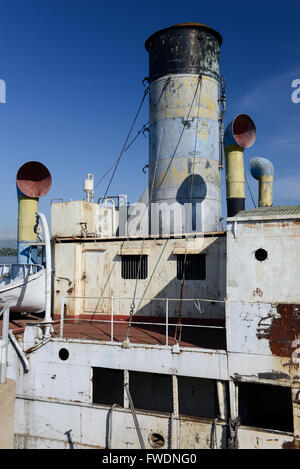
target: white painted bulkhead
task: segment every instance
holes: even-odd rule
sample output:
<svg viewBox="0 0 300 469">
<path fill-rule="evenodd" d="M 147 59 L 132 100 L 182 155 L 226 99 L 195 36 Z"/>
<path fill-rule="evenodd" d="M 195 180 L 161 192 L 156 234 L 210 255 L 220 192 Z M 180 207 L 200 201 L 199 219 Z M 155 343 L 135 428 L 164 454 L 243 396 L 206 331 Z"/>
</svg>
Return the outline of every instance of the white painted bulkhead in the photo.
<svg viewBox="0 0 300 469">
<path fill-rule="evenodd" d="M 205 237 L 200 235 L 187 241 L 183 239 L 174 239 L 166 238 L 162 239 L 128 240 L 124 239 L 100 240 L 96 239 L 92 241 L 84 240 L 61 242 L 55 244 L 55 258 L 54 315 L 60 315 L 62 299 L 64 296 L 66 307 L 66 315 L 72 316 L 81 314 L 102 313 L 111 314 L 111 297 L 114 297 L 114 314 L 128 315 L 135 288 L 136 294 L 137 314 L 143 316 L 165 316 L 165 300 L 148 300 L 154 298 L 178 298 L 177 302 L 170 303 L 169 308 L 170 316 L 177 316 L 181 282 L 177 277 L 177 254 L 184 254 L 187 245 L 187 253 L 201 253 L 206 255 L 206 276 L 204 280 L 193 281 L 185 280 L 185 298 L 211 300 L 200 304 L 200 310 L 192 302 L 183 306 L 183 316 L 188 317 L 224 319 L 224 303 L 214 303 L 215 300 L 223 300 L 225 296 L 225 273 L 226 263 L 225 252 L 226 238 L 222 236 L 213 236 Z M 122 255 L 139 255 L 143 253 L 147 256 L 148 272 L 146 279 L 123 279 L 121 272 L 121 261 Z M 89 300 L 81 298 L 92 296 Z"/>
<path fill-rule="evenodd" d="M 203 377 L 223 381 L 228 380 L 228 372 L 226 352 L 200 349 L 182 350 L 180 354 L 173 354 L 171 347 L 132 346 L 126 350 L 119 344 L 104 344 L 72 340 L 54 339 L 30 355 L 30 371 L 24 375 L 21 364 L 13 349 L 9 349 L 8 376 L 17 382 L 16 401 L 15 444 L 17 448 L 139 448 L 139 443 L 131 412 L 125 402 L 124 408 L 114 408 L 111 413 L 111 406 L 92 404 L 92 368 L 95 367 L 156 373 L 177 376 Z M 211 437 L 213 426 L 213 419 L 190 417 L 177 414 L 175 405 L 173 414 L 136 410 L 141 431 L 146 447 L 152 449 L 148 439 L 153 432 L 162 435 L 165 442 L 163 448 L 182 448 L 203 449 L 212 447 Z M 274 448 L 293 440 L 293 434 L 243 427 L 239 427 L 239 448 L 255 447 L 260 448 Z M 219 420 L 216 426 L 216 440 L 215 445 L 219 448 L 226 447 L 227 437 L 227 425 Z M 61 361 L 58 354 L 61 348 L 67 348 L 70 357 L 65 361 Z"/>
<path fill-rule="evenodd" d="M 299 397 L 300 393 L 299 368 L 300 322 L 300 295 L 298 286 L 300 274 L 300 265 L 298 261 L 300 249 L 300 230 L 299 215 L 295 209 L 273 207 L 272 212 L 260 214 L 258 208 L 256 213 L 243 212 L 235 217 L 227 220 L 227 288 L 226 311 L 226 335 L 229 377 L 237 382 L 264 384 L 269 383 L 276 386 L 286 386 L 291 389 L 291 405 L 293 409 L 294 438 L 299 439 L 300 431 L 299 411 L 300 407 Z"/>
<path fill-rule="evenodd" d="M 236 217 L 228 220 L 227 233 L 227 299 L 226 303 L 227 333 L 227 348 L 228 352 L 272 356 L 275 360 L 279 356 L 272 352 L 272 328 L 281 317 L 280 305 L 294 305 L 295 311 L 300 303 L 300 294 L 298 286 L 300 275 L 300 265 L 298 260 L 300 249 L 300 223 L 296 216 L 289 215 L 259 217 Z M 264 250 L 266 258 L 262 260 L 256 259 L 258 250 Z M 235 334 L 237 329 L 240 334 Z"/>
</svg>

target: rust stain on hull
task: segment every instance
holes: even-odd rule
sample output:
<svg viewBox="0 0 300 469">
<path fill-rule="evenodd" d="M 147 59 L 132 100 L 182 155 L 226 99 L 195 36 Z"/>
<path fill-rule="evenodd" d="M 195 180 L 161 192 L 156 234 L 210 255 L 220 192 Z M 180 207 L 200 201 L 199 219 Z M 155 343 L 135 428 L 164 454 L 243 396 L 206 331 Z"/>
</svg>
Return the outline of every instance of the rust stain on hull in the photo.
<svg viewBox="0 0 300 469">
<path fill-rule="evenodd" d="M 277 308 L 280 318 L 273 319 L 267 338 L 269 339 L 270 347 L 271 350 L 274 355 L 282 357 L 290 357 L 295 349 L 292 344 L 295 339 L 300 338 L 300 304 L 278 304 Z"/>
<path fill-rule="evenodd" d="M 287 441 L 282 444 L 282 449 L 300 449 L 300 440 L 295 439 L 292 441 Z"/>
<path fill-rule="evenodd" d="M 262 297 L 263 295 L 263 291 L 259 288 L 255 288 L 257 289 L 253 291 L 253 296 L 257 296 Z"/>
</svg>

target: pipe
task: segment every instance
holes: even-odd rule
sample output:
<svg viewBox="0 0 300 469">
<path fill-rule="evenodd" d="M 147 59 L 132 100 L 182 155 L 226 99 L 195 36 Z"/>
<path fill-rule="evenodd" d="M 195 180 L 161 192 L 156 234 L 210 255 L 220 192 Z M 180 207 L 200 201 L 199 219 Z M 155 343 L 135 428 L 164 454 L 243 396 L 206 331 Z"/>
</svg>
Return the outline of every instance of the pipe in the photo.
<svg viewBox="0 0 300 469">
<path fill-rule="evenodd" d="M 1 347 L 2 349 L 1 353 L 0 372 L 0 384 L 2 384 L 6 382 L 6 375 L 7 361 L 8 339 L 10 309 L 8 306 L 4 305 L 1 315 L 3 311 L 2 333 L 3 347 Z"/>
<path fill-rule="evenodd" d="M 250 171 L 252 176 L 259 181 L 259 207 L 269 207 L 273 205 L 273 189 L 274 169 L 273 165 L 270 160 L 260 157 L 256 157 L 251 159 L 250 164 Z"/>
<path fill-rule="evenodd" d="M 45 248 L 46 262 L 46 268 L 45 291 L 45 315 L 44 322 L 52 322 L 51 313 L 51 277 L 52 273 L 51 258 L 51 253 L 50 236 L 48 224 L 45 215 L 41 213 L 36 213 L 37 217 L 41 223 L 44 235 Z M 50 337 L 50 324 L 46 326 L 45 333 L 45 337 Z"/>
<path fill-rule="evenodd" d="M 38 210 L 39 197 L 47 194 L 51 186 L 52 181 L 50 173 L 46 167 L 41 163 L 34 161 L 30 161 L 21 166 L 18 171 L 16 179 L 18 200 L 18 258 L 17 262 L 20 264 L 33 264 L 37 263 L 37 245 L 38 237 L 34 230 L 36 222 L 36 213 Z"/>
<path fill-rule="evenodd" d="M 256 128 L 252 119 L 247 114 L 238 114 L 235 118 L 227 127 L 224 134 L 225 165 L 226 167 L 226 187 L 227 209 L 228 217 L 233 217 L 240 211 L 245 209 L 245 187 L 244 164 L 244 157 L 243 153 L 245 148 L 249 148 L 254 144 L 256 137 Z"/>
<path fill-rule="evenodd" d="M 29 354 L 35 351 L 49 342 L 52 338 L 51 336 L 50 336 L 43 340 L 37 344 L 25 350 L 25 353 Z"/>
<path fill-rule="evenodd" d="M 217 383 L 217 391 L 219 410 L 219 415 L 222 420 L 226 421 L 228 413 L 227 404 L 226 386 L 226 382 L 218 380 Z"/>
<path fill-rule="evenodd" d="M 125 390 L 126 391 L 129 402 L 130 408 L 133 418 L 136 430 L 141 448 L 141 449 L 145 449 L 145 446 L 143 438 L 141 432 L 137 417 L 134 406 L 129 389 L 129 388 L 128 384 L 124 384 Z"/>
<path fill-rule="evenodd" d="M 12 331 L 13 330 L 9 330 L 8 334 L 11 341 L 23 363 L 24 371 L 27 372 L 30 370 L 29 362 L 28 361 L 23 351 L 15 337 Z"/>
</svg>

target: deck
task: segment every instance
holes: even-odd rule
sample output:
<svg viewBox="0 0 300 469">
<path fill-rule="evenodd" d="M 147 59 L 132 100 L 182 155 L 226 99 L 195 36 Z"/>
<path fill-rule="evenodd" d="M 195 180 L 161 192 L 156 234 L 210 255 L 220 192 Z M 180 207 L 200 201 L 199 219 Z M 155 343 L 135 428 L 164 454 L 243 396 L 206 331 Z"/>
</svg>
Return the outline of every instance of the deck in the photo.
<svg viewBox="0 0 300 469">
<path fill-rule="evenodd" d="M 63 330 L 63 338 L 70 339 L 76 339 L 94 341 L 117 342 L 122 343 L 126 337 L 128 329 L 128 320 L 124 320 L 113 324 L 113 331 L 111 331 L 111 322 L 94 321 L 80 318 L 80 319 L 65 320 Z M 196 347 L 209 349 L 226 350 L 226 333 L 225 328 L 219 321 L 218 325 L 199 324 L 197 325 L 183 325 L 181 335 L 180 346 L 185 347 Z M 167 345 L 171 346 L 175 344 L 175 338 L 176 324 L 172 323 L 168 325 L 168 340 L 166 341 L 166 324 L 140 324 L 141 320 L 139 318 L 138 324 L 132 322 L 129 335 L 130 342 L 135 344 L 154 345 L 162 346 Z M 43 318 L 38 315 L 30 314 L 11 313 L 11 317 L 9 327 L 15 335 L 23 333 L 27 323 L 39 323 Z M 60 320 L 55 320 L 53 326 L 53 330 L 52 334 L 54 338 L 60 337 Z M 149 322 L 149 318 L 143 317 L 144 322 Z"/>
</svg>

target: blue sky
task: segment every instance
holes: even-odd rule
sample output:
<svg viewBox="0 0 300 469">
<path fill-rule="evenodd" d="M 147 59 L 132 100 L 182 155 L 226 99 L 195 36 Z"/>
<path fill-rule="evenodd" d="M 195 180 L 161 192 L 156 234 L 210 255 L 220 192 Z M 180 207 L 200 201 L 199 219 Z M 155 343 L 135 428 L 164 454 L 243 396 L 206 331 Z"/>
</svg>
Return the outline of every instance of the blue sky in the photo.
<svg viewBox="0 0 300 469">
<path fill-rule="evenodd" d="M 144 47 L 145 40 L 156 30 L 181 22 L 198 22 L 206 24 L 219 31 L 223 37 L 221 52 L 221 74 L 226 77 L 227 93 L 227 114 L 225 123 L 241 112 L 249 113 L 257 125 L 257 139 L 255 145 L 245 152 L 245 167 L 248 180 L 257 199 L 257 184 L 249 174 L 249 162 L 252 156 L 262 156 L 272 159 L 275 170 L 274 201 L 275 205 L 300 204 L 300 105 L 291 101 L 291 82 L 300 77 L 300 3 L 296 1 L 275 2 L 262 0 L 245 3 L 238 1 L 190 2 L 154 0 L 148 3 L 139 1 L 53 0 L 1 0 L 0 5 L 0 79 L 6 80 L 7 102 L 0 105 L 0 146 L 2 158 L 0 239 L 15 236 L 17 227 L 17 204 L 15 178 L 18 169 L 25 161 L 38 160 L 48 167 L 53 177 L 53 185 L 48 195 L 40 200 L 40 208 L 48 217 L 51 198 L 76 199 L 84 198 L 82 187 L 84 179 L 90 171 L 97 182 L 118 156 L 143 93 L 142 79 L 148 75 L 148 57 Z M 111 193 L 127 194 L 131 202 L 137 201 L 147 182 L 147 176 L 141 171 L 148 159 L 148 139 L 140 135 L 136 143 L 122 159 L 110 190 Z M 146 102 L 135 130 L 142 127 L 149 115 Z M 104 194 L 108 178 L 95 191 L 96 198 Z M 252 205 L 248 191 L 246 205 L 249 209 Z"/>
</svg>

